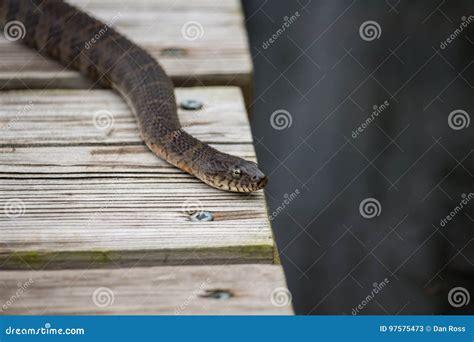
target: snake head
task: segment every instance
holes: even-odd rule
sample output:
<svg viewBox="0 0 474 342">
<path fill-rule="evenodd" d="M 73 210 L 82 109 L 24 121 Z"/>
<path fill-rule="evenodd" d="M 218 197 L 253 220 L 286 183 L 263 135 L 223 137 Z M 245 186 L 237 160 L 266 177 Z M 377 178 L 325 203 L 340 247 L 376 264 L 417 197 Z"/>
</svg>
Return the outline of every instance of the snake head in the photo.
<svg viewBox="0 0 474 342">
<path fill-rule="evenodd" d="M 221 154 L 220 157 L 212 162 L 212 171 L 208 173 L 205 182 L 216 188 L 233 192 L 252 192 L 263 188 L 267 183 L 267 179 L 264 173 L 260 170 L 255 162 L 249 161 L 233 156 L 225 154 Z"/>
<path fill-rule="evenodd" d="M 258 167 L 256 163 L 241 159 L 238 163 L 234 163 L 228 168 L 228 172 L 227 179 L 229 179 L 229 191 L 250 192 L 255 191 L 263 188 L 267 183 L 267 179 L 265 175 Z"/>
</svg>

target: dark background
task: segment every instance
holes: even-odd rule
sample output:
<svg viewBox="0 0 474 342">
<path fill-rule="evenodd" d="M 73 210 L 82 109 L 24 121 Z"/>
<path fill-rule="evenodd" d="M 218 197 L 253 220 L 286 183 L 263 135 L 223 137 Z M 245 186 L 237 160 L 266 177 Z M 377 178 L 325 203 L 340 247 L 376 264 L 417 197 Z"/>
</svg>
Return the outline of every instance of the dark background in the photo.
<svg viewBox="0 0 474 342">
<path fill-rule="evenodd" d="M 387 277 L 388 283 L 358 314 L 472 314 L 474 298 L 458 309 L 449 304 L 448 292 L 455 287 L 463 287 L 474 297 L 474 199 L 442 228 L 440 221 L 458 205 L 465 195 L 474 192 L 473 121 L 465 129 L 455 130 L 448 125 L 448 115 L 455 110 L 464 110 L 474 121 L 474 21 L 443 50 L 439 45 L 460 26 L 463 16 L 474 15 L 474 3 L 470 1 L 413 1 L 301 0 L 291 1 L 243 0 L 255 70 L 252 127 L 259 161 L 270 180 L 266 191 L 270 214 L 283 204 L 286 196 L 300 192 L 276 217 L 272 223 L 297 314 L 350 314 L 371 292 L 375 283 L 380 284 Z M 365 198 L 376 198 L 381 206 L 380 215 L 370 219 L 360 216 L 359 205 Z M 359 34 L 359 26 L 369 20 L 377 21 L 382 31 L 379 39 L 364 41 Z M 371 114 L 373 106 L 388 101 L 389 105 L 355 140 L 351 135 Z M 270 116 L 278 109 L 290 112 L 292 125 L 282 130 L 273 129 Z M 296 11 L 300 16 L 266 50 L 263 45 Z"/>
</svg>

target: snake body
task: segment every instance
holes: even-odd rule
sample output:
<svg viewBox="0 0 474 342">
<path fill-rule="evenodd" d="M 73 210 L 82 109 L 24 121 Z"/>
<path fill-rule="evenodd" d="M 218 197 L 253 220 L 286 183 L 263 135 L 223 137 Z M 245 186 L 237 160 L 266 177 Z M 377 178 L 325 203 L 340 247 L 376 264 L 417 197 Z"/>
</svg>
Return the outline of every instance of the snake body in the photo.
<svg viewBox="0 0 474 342">
<path fill-rule="evenodd" d="M 215 188 L 236 192 L 253 192 L 266 186 L 267 179 L 255 163 L 219 151 L 195 138 L 183 130 L 178 119 L 173 84 L 157 61 L 147 52 L 107 25 L 61 0 L 0 0 L 0 24 L 4 29 L 6 35 L 16 33 L 7 31 L 12 29 L 25 30 L 21 34 L 23 43 L 71 68 L 78 70 L 92 79 L 118 91 L 128 104 L 135 116 L 142 139 L 151 151 L 164 160 Z M 97 35 L 101 38 L 92 40 Z M 15 28 L 12 23 L 20 26 Z"/>
</svg>

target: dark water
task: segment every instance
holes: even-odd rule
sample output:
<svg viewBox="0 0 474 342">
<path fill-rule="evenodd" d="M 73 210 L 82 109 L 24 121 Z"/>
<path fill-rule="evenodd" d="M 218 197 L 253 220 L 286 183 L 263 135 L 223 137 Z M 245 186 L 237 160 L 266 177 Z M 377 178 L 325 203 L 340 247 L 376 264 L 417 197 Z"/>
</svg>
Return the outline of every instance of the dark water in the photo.
<svg viewBox="0 0 474 342">
<path fill-rule="evenodd" d="M 369 1 L 317 0 L 279 1 L 245 0 L 244 4 L 255 71 L 255 86 L 252 127 L 260 164 L 270 178 L 267 193 L 273 226 L 297 314 L 473 314 L 474 289 L 474 25 L 474 1 Z"/>
</svg>

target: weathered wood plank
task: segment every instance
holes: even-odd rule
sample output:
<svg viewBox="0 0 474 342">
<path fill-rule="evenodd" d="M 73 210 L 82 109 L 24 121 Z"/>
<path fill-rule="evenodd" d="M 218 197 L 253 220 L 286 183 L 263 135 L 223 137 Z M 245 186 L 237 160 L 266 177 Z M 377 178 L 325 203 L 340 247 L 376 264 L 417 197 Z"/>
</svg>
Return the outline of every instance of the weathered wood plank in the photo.
<svg viewBox="0 0 474 342">
<path fill-rule="evenodd" d="M 95 176 L 106 177 L 117 177 L 121 176 L 136 177 L 157 177 L 155 182 L 168 181 L 171 176 L 177 181 L 184 182 L 195 181 L 191 177 L 152 154 L 145 145 L 132 145 L 104 146 L 26 146 L 0 147 L 0 177 L 29 178 L 56 178 L 60 177 L 64 178 L 91 177 Z M 249 144 L 211 144 L 222 151 L 252 160 L 256 160 L 253 146 Z"/>
<path fill-rule="evenodd" d="M 12 146 L 24 145 L 59 144 L 92 144 L 96 143 L 117 144 L 136 144 L 142 141 L 137 133 L 137 125 L 127 106 L 120 96 L 109 90 L 33 90 L 29 91 L 0 91 L 0 144 Z M 185 100 L 192 99 L 201 101 L 204 106 L 199 111 L 179 110 L 178 114 L 182 124 L 189 133 L 202 140 L 213 143 L 252 143 L 252 137 L 245 111 L 245 107 L 241 99 L 240 89 L 233 87 L 209 87 L 205 88 L 177 88 L 176 93 L 178 103 Z"/>
<path fill-rule="evenodd" d="M 57 90 L 9 92 L 0 95 L 1 121 L 3 129 L 0 139 L 0 208 L 5 209 L 0 212 L 0 269 L 27 268 L 118 267 L 126 265 L 144 265 L 214 263 L 269 263 L 273 261 L 275 249 L 267 216 L 263 191 L 248 195 L 224 192 L 211 188 L 153 155 L 141 141 L 131 113 L 118 97 L 106 90 Z M 201 99 L 206 106 L 199 112 L 179 111 L 187 130 L 224 151 L 255 160 L 255 153 L 242 99 L 238 88 L 178 88 L 178 97 Z M 109 110 L 113 115 L 113 123 L 106 130 L 98 129 L 94 116 L 98 110 Z M 189 213 L 196 210 L 210 211 L 214 216 L 213 222 L 192 222 Z M 19 214 L 9 208 L 20 208 Z"/>
<path fill-rule="evenodd" d="M 202 85 L 235 85 L 248 88 L 250 84 L 252 68 L 241 8 L 238 0 L 215 1 L 207 0 L 162 0 L 158 1 L 146 0 L 70 0 L 69 2 L 82 8 L 107 23 L 146 49 L 157 58 L 177 85 L 183 86 Z M 18 43 L 11 43 L 2 36 L 0 40 L 0 89 L 43 88 L 88 88 L 93 84 L 74 71 L 64 69 L 55 62 L 43 57 Z M 197 27 L 197 39 L 191 41 L 192 35 L 185 36 L 182 32 L 185 25 Z"/>
<path fill-rule="evenodd" d="M 143 265 L 217 263 L 227 262 L 238 263 L 272 263 L 274 247 L 267 217 L 263 194 L 241 195 L 219 191 L 197 182 L 181 182 L 172 178 L 166 180 L 125 178 L 113 179 L 46 179 L 2 180 L 2 190 L 0 194 L 0 208 L 22 207 L 21 216 L 17 217 L 4 212 L 0 217 L 0 269 L 24 268 L 113 267 L 138 264 Z M 210 211 L 214 216 L 214 222 L 193 222 L 189 215 L 196 211 Z"/>
<path fill-rule="evenodd" d="M 285 282 L 281 267 L 266 265 L 221 265 L 219 266 L 194 266 L 138 268 L 109 270 L 39 271 L 2 271 L 0 279 L 0 315 L 25 315 L 126 314 L 173 314 L 177 315 L 206 314 L 249 315 L 249 314 L 270 315 L 292 314 L 289 297 L 277 299 L 276 294 L 287 295 Z M 19 287 L 22 293 L 18 295 Z"/>
</svg>

